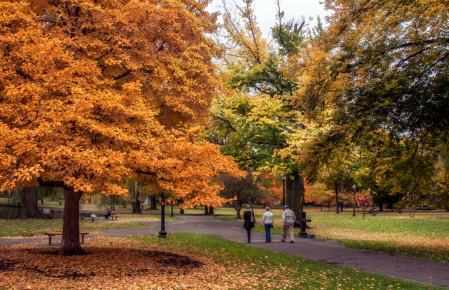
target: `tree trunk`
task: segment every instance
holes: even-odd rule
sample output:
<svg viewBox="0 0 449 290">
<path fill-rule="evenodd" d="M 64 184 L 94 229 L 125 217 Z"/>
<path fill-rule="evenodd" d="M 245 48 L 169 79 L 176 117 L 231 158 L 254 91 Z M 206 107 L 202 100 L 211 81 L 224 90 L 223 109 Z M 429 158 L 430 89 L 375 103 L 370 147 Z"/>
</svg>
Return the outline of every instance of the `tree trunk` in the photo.
<svg viewBox="0 0 449 290">
<path fill-rule="evenodd" d="M 343 203 L 340 203 L 340 207 L 342 213 L 343 211 Z"/>
<path fill-rule="evenodd" d="M 288 207 L 293 211 L 298 219 L 301 217 L 304 207 L 305 197 L 304 178 L 298 174 L 298 171 L 293 171 L 286 179 L 286 183 L 287 203 Z M 292 179 L 293 176 L 293 181 Z"/>
<path fill-rule="evenodd" d="M 37 205 L 38 201 L 38 194 L 37 189 L 34 185 L 33 187 L 25 187 L 22 189 L 21 196 L 21 214 L 20 218 L 23 219 L 47 219 L 48 217 L 40 212 Z"/>
<path fill-rule="evenodd" d="M 241 211 L 242 206 L 240 202 L 238 202 L 234 204 L 234 207 L 236 211 L 236 219 L 241 219 L 240 211 Z"/>
<path fill-rule="evenodd" d="M 131 202 L 132 208 L 132 213 L 142 214 L 140 213 L 142 213 L 141 208 L 141 204 L 139 200 L 138 200 L 134 202 Z"/>
<path fill-rule="evenodd" d="M 209 214 L 207 205 L 205 205 L 205 210 L 204 214 L 206 215 Z"/>
<path fill-rule="evenodd" d="M 151 205 L 149 209 L 150 210 L 156 210 L 158 209 L 156 203 L 156 196 L 155 194 L 151 196 Z"/>
<path fill-rule="evenodd" d="M 208 214 L 213 215 L 214 213 L 214 207 L 209 207 L 209 211 Z"/>
<path fill-rule="evenodd" d="M 130 203 L 132 204 L 132 213 L 136 213 L 140 214 L 142 213 L 141 208 L 141 204 L 139 199 L 140 197 L 140 193 L 138 189 L 138 187 L 136 187 L 135 197 L 135 201 Z"/>
<path fill-rule="evenodd" d="M 70 188 L 64 188 L 65 200 L 63 215 L 63 229 L 62 242 L 61 247 L 59 251 L 59 255 L 78 255 L 83 253 L 80 243 L 79 232 L 80 232 L 79 225 L 79 202 L 83 192 L 75 192 L 73 188 L 69 187 Z"/>
<path fill-rule="evenodd" d="M 335 192 L 336 206 L 336 213 L 339 213 L 339 207 L 338 209 L 339 204 L 338 199 L 338 186 L 335 182 L 334 184 L 335 188 Z"/>
<path fill-rule="evenodd" d="M 182 197 L 179 201 L 179 208 L 180 212 L 178 213 L 183 214 L 184 214 L 184 209 L 181 207 L 184 202 L 183 198 Z"/>
<path fill-rule="evenodd" d="M 329 211 L 331 210 L 331 206 L 330 201 L 328 205 Z"/>
<path fill-rule="evenodd" d="M 379 208 L 380 206 L 379 211 L 383 211 L 383 203 L 380 203 L 379 206 Z"/>
</svg>

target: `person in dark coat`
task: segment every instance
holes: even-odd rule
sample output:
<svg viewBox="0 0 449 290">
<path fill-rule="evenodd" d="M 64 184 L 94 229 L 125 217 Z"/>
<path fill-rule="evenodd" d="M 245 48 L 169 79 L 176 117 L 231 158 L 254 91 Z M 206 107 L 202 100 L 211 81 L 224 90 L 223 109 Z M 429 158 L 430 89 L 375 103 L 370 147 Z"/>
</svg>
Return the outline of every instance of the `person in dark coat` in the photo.
<svg viewBox="0 0 449 290">
<path fill-rule="evenodd" d="M 254 214 L 251 209 L 249 205 L 247 205 L 244 214 L 244 223 L 243 227 L 247 230 L 248 243 L 250 243 L 251 237 L 251 229 L 255 226 L 254 223 L 251 222 L 251 215 L 254 216 Z"/>
</svg>

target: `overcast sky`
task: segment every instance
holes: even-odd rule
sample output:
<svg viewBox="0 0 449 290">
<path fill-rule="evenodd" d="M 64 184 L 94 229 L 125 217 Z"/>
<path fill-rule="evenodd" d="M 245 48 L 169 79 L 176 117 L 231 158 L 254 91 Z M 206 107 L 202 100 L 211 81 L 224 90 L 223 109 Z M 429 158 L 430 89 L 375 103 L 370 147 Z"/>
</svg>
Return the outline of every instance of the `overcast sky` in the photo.
<svg viewBox="0 0 449 290">
<path fill-rule="evenodd" d="M 319 3 L 319 0 L 281 0 L 281 10 L 283 10 L 285 14 L 285 20 L 290 20 L 291 18 L 300 19 L 301 16 L 305 16 L 306 20 L 313 16 L 313 21 L 309 23 L 311 27 L 316 26 L 316 18 L 318 14 L 323 22 L 325 22 L 324 17 L 330 13 L 324 10 L 323 5 Z M 275 17 L 276 15 L 276 4 L 275 0 L 254 0 L 255 14 L 264 37 L 268 37 L 271 27 L 275 25 L 276 21 Z M 213 0 L 212 4 L 208 8 L 209 11 L 219 11 L 222 4 L 222 0 Z M 243 2 L 235 0 L 238 4 Z M 226 0 L 230 3 L 234 0 Z"/>
</svg>

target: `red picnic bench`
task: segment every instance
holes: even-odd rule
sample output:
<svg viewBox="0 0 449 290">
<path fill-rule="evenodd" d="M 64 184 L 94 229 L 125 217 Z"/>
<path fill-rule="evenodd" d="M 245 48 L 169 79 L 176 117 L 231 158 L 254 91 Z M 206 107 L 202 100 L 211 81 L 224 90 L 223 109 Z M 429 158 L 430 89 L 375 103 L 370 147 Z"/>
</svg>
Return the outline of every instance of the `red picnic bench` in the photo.
<svg viewBox="0 0 449 290">
<path fill-rule="evenodd" d="M 49 245 L 51 245 L 51 239 L 54 235 L 55 236 L 61 235 L 62 237 L 62 232 L 45 232 L 44 234 L 48 235 L 49 239 Z M 84 236 L 90 233 L 88 232 L 82 232 L 78 233 L 80 234 L 82 238 L 82 242 L 80 243 L 84 243 Z"/>
</svg>

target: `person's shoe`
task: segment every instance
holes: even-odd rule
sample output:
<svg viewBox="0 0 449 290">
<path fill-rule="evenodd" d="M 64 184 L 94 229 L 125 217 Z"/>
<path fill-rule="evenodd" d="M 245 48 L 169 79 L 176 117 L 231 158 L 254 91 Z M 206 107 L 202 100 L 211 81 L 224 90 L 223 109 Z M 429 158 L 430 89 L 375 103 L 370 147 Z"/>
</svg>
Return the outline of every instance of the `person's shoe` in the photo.
<svg viewBox="0 0 449 290">
<path fill-rule="evenodd" d="M 292 241 L 289 243 L 294 243 L 294 241 Z"/>
<path fill-rule="evenodd" d="M 286 241 L 281 239 L 281 242 L 285 242 Z"/>
<path fill-rule="evenodd" d="M 271 238 L 269 238 L 269 242 L 271 242 Z"/>
</svg>

